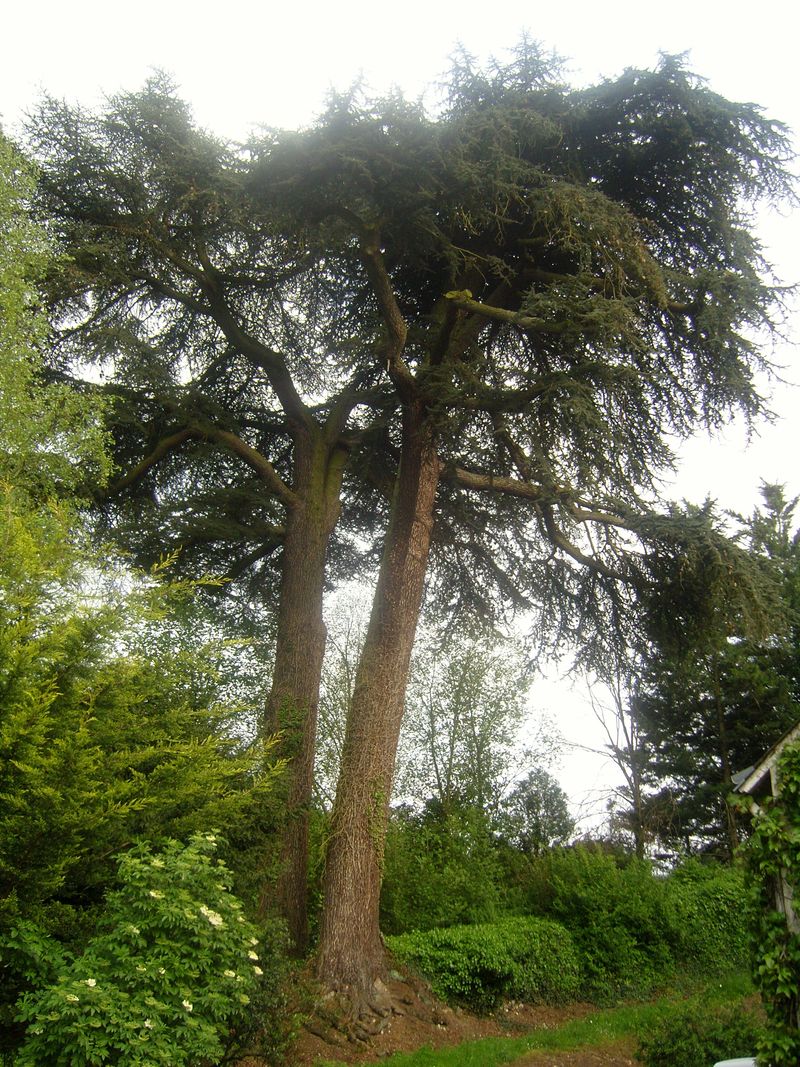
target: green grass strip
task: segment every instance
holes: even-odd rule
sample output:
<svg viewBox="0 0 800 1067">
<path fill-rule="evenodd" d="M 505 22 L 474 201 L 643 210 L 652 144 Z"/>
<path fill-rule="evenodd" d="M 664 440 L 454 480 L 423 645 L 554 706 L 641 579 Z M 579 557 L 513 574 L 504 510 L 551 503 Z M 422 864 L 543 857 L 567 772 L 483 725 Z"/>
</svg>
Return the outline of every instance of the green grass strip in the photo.
<svg viewBox="0 0 800 1067">
<path fill-rule="evenodd" d="M 672 993 L 649 1003 L 624 1005 L 599 1011 L 580 1019 L 570 1021 L 554 1029 L 538 1029 L 524 1036 L 509 1038 L 497 1037 L 487 1038 L 437 1050 L 425 1047 L 412 1053 L 400 1053 L 372 1062 L 391 1067 L 497 1067 L 513 1063 L 532 1051 L 566 1051 L 585 1046 L 601 1046 L 628 1037 L 639 1037 L 675 1006 L 686 1001 L 686 995 Z M 752 986 L 747 976 L 735 975 L 704 987 L 700 996 L 709 1005 L 730 1003 L 751 993 Z M 315 1067 L 347 1067 L 339 1061 L 320 1060 Z"/>
</svg>

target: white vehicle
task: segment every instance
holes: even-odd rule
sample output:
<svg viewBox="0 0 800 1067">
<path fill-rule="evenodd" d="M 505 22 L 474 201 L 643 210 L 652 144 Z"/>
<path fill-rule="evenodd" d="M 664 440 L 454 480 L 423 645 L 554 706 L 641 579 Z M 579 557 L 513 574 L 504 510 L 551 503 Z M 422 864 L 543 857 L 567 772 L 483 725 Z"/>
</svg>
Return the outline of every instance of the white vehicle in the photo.
<svg viewBox="0 0 800 1067">
<path fill-rule="evenodd" d="M 716 1063 L 713 1067 L 756 1067 L 756 1059 L 751 1057 L 745 1057 L 743 1058 L 727 1059 Z"/>
</svg>

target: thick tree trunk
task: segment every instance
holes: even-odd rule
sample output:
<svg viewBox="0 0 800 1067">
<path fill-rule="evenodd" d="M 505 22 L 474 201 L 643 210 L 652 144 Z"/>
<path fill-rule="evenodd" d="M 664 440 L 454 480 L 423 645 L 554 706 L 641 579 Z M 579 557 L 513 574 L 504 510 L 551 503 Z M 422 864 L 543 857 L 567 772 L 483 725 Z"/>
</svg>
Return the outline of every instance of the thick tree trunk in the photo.
<svg viewBox="0 0 800 1067">
<path fill-rule="evenodd" d="M 289 761 L 285 798 L 285 820 L 281 836 L 281 862 L 276 903 L 286 920 L 295 953 L 304 955 L 308 946 L 307 909 L 308 825 L 312 787 L 319 693 L 326 634 L 323 618 L 323 599 L 328 543 L 339 514 L 339 497 L 344 454 L 328 448 L 320 438 L 297 443 L 294 488 L 301 503 L 288 514 L 283 548 L 279 614 L 272 685 L 267 707 L 266 732 L 281 735 L 279 755 Z"/>
<path fill-rule="evenodd" d="M 423 592 L 440 466 L 432 433 L 425 424 L 422 408 L 411 404 L 404 414 L 402 458 L 369 626 L 359 667 L 348 722 L 327 855 L 324 885 L 324 905 L 318 961 L 318 977 L 331 987 L 348 990 L 357 999 L 368 997 L 375 981 L 385 970 L 385 957 L 379 927 L 379 903 L 386 824 L 410 660 Z"/>
</svg>

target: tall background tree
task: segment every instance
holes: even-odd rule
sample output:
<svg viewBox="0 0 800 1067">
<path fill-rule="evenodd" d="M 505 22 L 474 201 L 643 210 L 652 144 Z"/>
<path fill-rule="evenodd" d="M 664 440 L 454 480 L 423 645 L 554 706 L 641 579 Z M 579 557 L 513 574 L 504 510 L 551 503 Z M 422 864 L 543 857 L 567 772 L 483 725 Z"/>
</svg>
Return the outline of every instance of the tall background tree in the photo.
<svg viewBox="0 0 800 1067">
<path fill-rule="evenodd" d="M 737 811 L 730 805 L 734 775 L 753 765 L 800 717 L 800 649 L 798 623 L 800 576 L 800 538 L 793 528 L 797 500 L 787 500 L 781 486 L 763 486 L 763 505 L 748 518 L 738 517 L 744 542 L 756 565 L 762 567 L 772 583 L 781 606 L 773 631 L 755 640 L 739 620 L 723 616 L 712 619 L 702 635 L 687 648 L 673 643 L 651 646 L 643 656 L 641 675 L 631 697 L 631 711 L 646 752 L 646 805 L 663 842 L 684 853 L 710 852 L 730 859 L 740 839 Z"/>
</svg>

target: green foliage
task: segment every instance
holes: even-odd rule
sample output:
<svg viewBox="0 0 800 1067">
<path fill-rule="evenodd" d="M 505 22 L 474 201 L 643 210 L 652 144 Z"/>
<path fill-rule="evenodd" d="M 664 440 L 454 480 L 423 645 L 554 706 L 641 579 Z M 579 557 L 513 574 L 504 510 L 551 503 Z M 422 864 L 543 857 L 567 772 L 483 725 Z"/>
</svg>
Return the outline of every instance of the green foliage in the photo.
<svg viewBox="0 0 800 1067">
<path fill-rule="evenodd" d="M 675 974 L 724 974 L 747 964 L 748 942 L 746 896 L 740 871 L 690 861 L 665 878 L 654 875 L 649 864 L 623 853 L 610 853 L 598 847 L 579 846 L 530 857 L 493 840 L 487 818 L 468 809 L 445 819 L 394 817 L 387 842 L 381 912 L 382 928 L 392 934 L 473 923 L 491 925 L 511 913 L 528 912 L 566 927 L 579 953 L 581 993 L 600 1002 L 626 995 L 645 995 Z"/>
<path fill-rule="evenodd" d="M 566 844 L 574 832 L 575 822 L 570 813 L 568 797 L 553 776 L 540 766 L 530 771 L 502 802 L 499 823 L 500 835 L 527 854 L 538 855 L 553 847 Z"/>
<path fill-rule="evenodd" d="M 186 847 L 171 841 L 159 853 L 142 844 L 120 859 L 119 887 L 108 895 L 98 932 L 75 958 L 53 946 L 50 955 L 51 977 L 20 998 L 17 1018 L 26 1025 L 25 1037 L 14 1062 L 21 1067 L 87 1067 L 100 1063 L 174 1066 L 218 1063 L 239 1032 L 249 1031 L 248 1016 L 264 982 L 264 970 L 275 972 L 274 962 L 264 960 L 256 928 L 244 918 L 241 904 L 230 892 L 230 875 L 222 863 L 213 859 L 217 839 L 211 833 L 195 835 Z M 38 932 L 23 925 L 14 932 L 17 951 L 42 956 L 42 941 Z"/>
<path fill-rule="evenodd" d="M 789 923 L 779 904 L 786 905 L 791 899 L 791 889 L 800 885 L 800 747 L 796 743 L 785 748 L 778 762 L 780 793 L 777 798 L 765 798 L 753 821 L 753 834 L 744 851 L 752 900 L 752 929 L 755 977 L 767 1014 L 767 1029 L 758 1051 L 772 1067 L 789 1067 L 800 1061 L 800 1029 L 797 1024 L 800 1005 L 800 934 Z"/>
<path fill-rule="evenodd" d="M 579 956 L 567 931 L 557 923 L 536 918 L 509 918 L 496 923 L 432 930 L 401 935 L 388 940 L 390 950 L 400 962 L 419 971 L 429 980 L 434 991 L 442 998 L 465 1004 L 478 1011 L 488 1010 L 505 998 L 552 1002 L 565 1000 L 575 995 L 579 987 Z"/>
<path fill-rule="evenodd" d="M 539 908 L 568 927 L 581 951 L 583 976 L 588 991 L 594 998 L 630 994 L 647 990 L 670 964 L 669 943 L 666 935 L 667 919 L 663 894 L 647 863 L 631 859 L 621 864 L 616 857 L 600 850 L 579 846 L 544 857 L 536 871 L 535 882 L 544 898 L 539 900 Z"/>
<path fill-rule="evenodd" d="M 433 806 L 420 816 L 401 812 L 394 813 L 389 825 L 384 856 L 384 875 L 381 899 L 381 928 L 392 934 L 469 923 L 492 922 L 507 909 L 504 887 L 504 869 L 497 846 L 492 837 L 490 821 L 483 812 L 469 806 L 455 808 L 446 815 Z"/>
<path fill-rule="evenodd" d="M 137 838 L 183 837 L 210 825 L 223 825 L 240 852 L 236 868 L 241 872 L 250 864 L 263 868 L 269 797 L 274 774 L 265 747 L 244 744 L 237 704 L 225 702 L 226 643 L 198 643 L 198 632 L 190 627 L 192 585 L 166 583 L 162 572 L 140 578 L 100 559 L 86 548 L 82 530 L 67 506 L 52 504 L 34 508 L 28 493 L 8 484 L 0 486 L 0 917 L 0 938 L 5 938 L 11 926 L 27 919 L 68 945 L 82 945 L 95 928 L 102 897 L 116 875 L 113 856 Z M 8 1024 L 11 1004 L 30 982 L 13 957 L 4 957 L 0 1025 Z"/>
<path fill-rule="evenodd" d="M 676 964 L 707 974 L 723 973 L 727 970 L 747 967 L 749 960 L 749 909 L 742 870 L 736 868 L 687 861 L 668 878 L 665 885 L 666 905 L 669 918 L 670 942 Z"/>
<path fill-rule="evenodd" d="M 177 616 L 191 589 L 152 581 L 125 589 L 125 575 L 97 569 L 83 581 L 81 568 L 100 564 L 65 547 L 78 531 L 57 511 L 29 512 L 12 489 L 0 494 L 0 541 L 4 548 L 0 574 L 0 752 L 2 758 L 0 836 L 0 911 L 23 905 L 26 910 L 55 898 L 85 903 L 101 890 L 113 854 L 134 837 L 184 836 L 204 825 L 234 826 L 238 812 L 267 794 L 271 775 L 259 773 L 263 753 L 245 747 L 235 733 L 237 708 L 218 704 L 214 646 L 179 645 Z M 158 651 L 159 634 L 169 627 L 173 647 Z"/>
<path fill-rule="evenodd" d="M 648 1030 L 642 1038 L 636 1054 L 637 1059 L 648 1067 L 709 1067 L 718 1060 L 752 1056 L 763 1034 L 763 1021 L 758 1015 L 739 1006 L 716 1007 L 702 1002 L 692 1002 L 671 1012 Z"/>
<path fill-rule="evenodd" d="M 800 678 L 800 531 L 792 532 L 796 502 L 786 498 L 781 486 L 763 485 L 764 504 L 747 520 L 739 516 L 740 536 L 750 571 L 761 575 L 772 605 L 760 624 L 728 610 L 718 598 L 710 601 L 708 618 L 688 640 L 686 622 L 674 609 L 665 613 L 669 624 L 681 628 L 683 643 L 678 646 L 667 638 L 643 651 L 640 675 L 631 706 L 644 745 L 644 775 L 650 798 L 644 808 L 661 842 L 682 852 L 702 852 L 731 857 L 747 825 L 729 805 L 733 773 L 754 764 L 797 720 Z M 681 581 L 685 596 L 699 595 L 704 583 L 687 568 Z"/>
<path fill-rule="evenodd" d="M 77 376 L 85 359 L 103 368 L 118 399 L 112 417 L 121 491 L 114 504 L 119 537 L 147 561 L 168 545 L 184 544 L 186 564 L 252 577 L 261 595 L 274 568 L 285 515 L 272 478 L 253 478 L 254 449 L 288 485 L 300 475 L 292 463 L 297 425 L 322 430 L 349 453 L 341 536 L 333 534 L 331 564 L 353 563 L 353 536 L 368 537 L 383 516 L 397 462 L 394 429 L 396 375 L 383 359 L 388 294 L 403 320 L 402 372 L 435 429 L 444 466 L 435 557 L 440 601 L 492 614 L 498 600 L 542 607 L 543 631 L 554 641 L 576 636 L 598 658 L 594 637 L 622 605 L 606 584 L 618 567 L 638 576 L 665 552 L 689 563 L 685 515 L 647 534 L 653 553 L 630 552 L 630 531 L 642 533 L 640 499 L 650 496 L 675 438 L 724 421 L 735 408 L 752 417 L 761 407 L 752 374 L 763 365 L 750 331 L 771 326 L 781 295 L 770 283 L 743 204 L 791 195 L 787 131 L 752 105 L 733 104 L 712 92 L 675 57 L 587 89 L 570 89 L 553 60 L 525 44 L 509 64 L 482 71 L 466 58 L 452 70 L 447 105 L 434 119 L 399 97 L 366 101 L 356 92 L 335 96 L 317 123 L 300 132 L 269 130 L 238 153 L 199 130 L 166 77 L 152 78 L 142 91 L 120 94 L 95 115 L 47 99 L 32 120 L 29 136 L 42 165 L 41 203 L 73 260 L 55 295 L 78 328 L 62 339 L 59 355 Z M 606 563 L 587 567 L 585 526 L 598 516 Z M 531 523 L 531 500 L 541 509 L 541 522 Z"/>
<path fill-rule="evenodd" d="M 546 855 L 531 867 L 527 889 L 527 908 L 561 922 L 570 931 L 580 951 L 586 994 L 601 1001 L 613 996 L 645 994 L 680 968 L 722 974 L 741 964 L 746 951 L 745 896 L 740 877 L 725 870 L 704 876 L 678 872 L 668 879 L 654 877 L 649 863 L 627 856 L 618 857 L 598 849 L 580 846 Z"/>
<path fill-rule="evenodd" d="M 469 805 L 488 813 L 496 814 L 502 797 L 520 762 L 519 741 L 529 684 L 529 664 L 522 648 L 513 641 L 500 639 L 499 634 L 461 631 L 444 635 L 427 628 L 416 638 L 401 738 L 397 792 L 422 804 L 433 800 L 443 812 Z M 542 751 L 536 754 L 541 759 L 546 758 L 546 739 L 540 738 Z"/>
<path fill-rule="evenodd" d="M 44 385 L 40 379 L 41 353 L 49 331 L 40 289 L 45 273 L 59 267 L 43 229 L 29 218 L 29 205 L 35 189 L 36 170 L 0 131 L 0 481 L 25 482 L 28 491 L 40 502 L 52 493 L 69 493 L 84 484 L 88 475 L 101 483 L 109 471 L 101 416 L 102 408 L 96 397 L 91 402 L 70 388 L 53 384 Z"/>
</svg>

